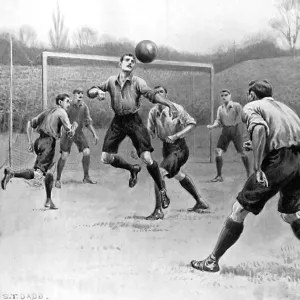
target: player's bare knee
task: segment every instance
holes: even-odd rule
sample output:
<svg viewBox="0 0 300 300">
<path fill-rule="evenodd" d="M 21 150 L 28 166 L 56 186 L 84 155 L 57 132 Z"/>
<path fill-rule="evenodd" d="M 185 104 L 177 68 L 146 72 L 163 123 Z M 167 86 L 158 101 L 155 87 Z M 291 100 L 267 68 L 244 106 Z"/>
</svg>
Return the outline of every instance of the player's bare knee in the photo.
<svg viewBox="0 0 300 300">
<path fill-rule="evenodd" d="M 153 164 L 153 160 L 150 152 L 148 151 L 144 151 L 146 152 L 141 153 L 141 156 L 140 157 L 143 162 L 147 165 L 151 165 Z"/>
<path fill-rule="evenodd" d="M 89 148 L 85 148 L 84 150 L 83 148 L 83 156 L 89 156 L 90 154 L 90 149 Z"/>
<path fill-rule="evenodd" d="M 63 152 L 65 151 L 61 152 L 61 158 L 62 160 L 66 160 L 68 158 L 69 154 L 69 152 Z"/>
<path fill-rule="evenodd" d="M 281 217 L 286 223 L 291 224 L 295 221 L 299 219 L 300 219 L 300 211 L 297 212 L 293 214 L 287 214 L 283 213 L 282 212 Z"/>
<path fill-rule="evenodd" d="M 215 152 L 217 156 L 222 156 L 223 150 L 219 148 L 217 148 L 216 147 Z"/>
<path fill-rule="evenodd" d="M 186 175 L 182 172 L 180 171 L 173 177 L 177 180 L 180 181 L 184 179 Z"/>
<path fill-rule="evenodd" d="M 230 218 L 234 221 L 239 223 L 243 223 L 244 219 L 245 219 L 249 212 L 237 201 L 233 204 L 232 210 L 232 214 L 231 212 Z"/>
<path fill-rule="evenodd" d="M 110 164 L 112 163 L 114 159 L 114 155 L 109 153 L 103 152 L 101 156 L 101 162 L 105 164 Z"/>
</svg>

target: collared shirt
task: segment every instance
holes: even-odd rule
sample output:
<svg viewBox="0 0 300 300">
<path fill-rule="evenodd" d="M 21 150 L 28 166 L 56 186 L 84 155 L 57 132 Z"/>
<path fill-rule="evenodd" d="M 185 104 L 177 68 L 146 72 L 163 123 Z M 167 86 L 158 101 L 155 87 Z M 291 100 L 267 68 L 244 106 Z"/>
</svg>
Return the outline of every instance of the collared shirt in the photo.
<svg viewBox="0 0 300 300">
<path fill-rule="evenodd" d="M 256 125 L 262 125 L 265 127 L 267 136 L 266 139 L 266 153 L 267 153 L 275 149 L 279 149 L 285 147 L 290 147 L 294 145 L 300 145 L 300 119 L 295 112 L 286 105 L 269 97 L 250 102 L 244 106 L 243 113 L 243 122 L 247 123 L 246 124 L 251 137 L 252 136 L 253 130 Z"/>
<path fill-rule="evenodd" d="M 242 106 L 238 103 L 237 102 L 229 101 L 229 102 L 226 107 L 224 103 L 221 107 L 220 105 L 217 111 L 217 117 L 215 121 L 215 122 L 219 127 L 228 126 L 234 126 L 240 123 L 241 123 Z"/>
<path fill-rule="evenodd" d="M 116 114 L 121 115 L 137 112 L 140 106 L 140 97 L 152 89 L 148 87 L 146 83 L 143 79 L 136 76 L 131 75 L 127 78 L 122 86 L 119 79 L 119 75 L 109 77 L 106 81 L 101 83 L 98 87 L 105 92 L 109 92 L 111 99 L 111 106 Z"/>
<path fill-rule="evenodd" d="M 173 103 L 178 111 L 178 117 L 173 119 L 169 115 L 169 107 L 164 107 L 164 109 L 160 112 L 157 105 L 152 108 L 149 112 L 147 126 L 148 130 L 152 137 L 155 137 L 155 135 L 163 141 L 169 136 L 173 135 L 179 132 L 189 125 L 196 125 L 195 119 L 188 114 L 181 105 Z"/>
<path fill-rule="evenodd" d="M 92 120 L 91 118 L 89 109 L 87 105 L 82 101 L 79 102 L 81 103 L 78 103 L 74 101 L 75 102 L 71 102 L 70 106 L 67 112 L 70 121 L 72 124 L 75 120 L 78 124 L 78 126 L 76 130 L 76 131 L 81 130 L 85 127 L 92 125 Z"/>
<path fill-rule="evenodd" d="M 30 124 L 31 122 L 31 127 L 35 129 L 39 132 L 42 131 L 52 137 L 56 139 L 59 139 L 61 135 L 61 127 L 63 126 L 67 132 L 71 132 L 71 126 L 67 113 L 62 107 L 58 106 L 55 106 L 52 108 L 44 111 L 36 117 L 32 119 L 31 118 Z"/>
</svg>

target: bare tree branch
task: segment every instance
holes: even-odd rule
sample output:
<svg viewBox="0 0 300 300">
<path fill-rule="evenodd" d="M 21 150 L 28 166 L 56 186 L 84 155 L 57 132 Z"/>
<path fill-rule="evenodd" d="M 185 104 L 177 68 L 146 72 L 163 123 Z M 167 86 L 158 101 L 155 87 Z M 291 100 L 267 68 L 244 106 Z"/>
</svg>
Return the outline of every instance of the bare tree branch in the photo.
<svg viewBox="0 0 300 300">
<path fill-rule="evenodd" d="M 295 54 L 299 34 L 300 26 L 300 0 L 278 0 L 278 4 L 276 5 L 278 12 L 278 16 L 270 21 L 270 25 L 274 30 L 278 31 L 283 40 L 289 45 L 291 51 Z"/>
<path fill-rule="evenodd" d="M 49 34 L 50 43 L 54 49 L 61 49 L 68 48 L 69 44 L 68 39 L 68 31 L 65 27 L 64 22 L 64 16 L 62 15 L 58 4 L 57 5 L 56 10 L 53 12 L 52 17 L 53 25 L 53 29 L 50 29 Z"/>
<path fill-rule="evenodd" d="M 94 46 L 97 42 L 98 40 L 98 35 L 96 31 L 88 27 L 83 27 L 78 30 L 78 31 L 74 33 L 73 38 L 73 42 L 75 46 L 79 48 L 88 47 Z"/>
<path fill-rule="evenodd" d="M 32 47 L 36 46 L 37 42 L 37 35 L 35 30 L 31 27 L 27 25 L 23 25 L 19 30 L 18 35 L 18 39 L 20 43 L 28 47 Z"/>
</svg>

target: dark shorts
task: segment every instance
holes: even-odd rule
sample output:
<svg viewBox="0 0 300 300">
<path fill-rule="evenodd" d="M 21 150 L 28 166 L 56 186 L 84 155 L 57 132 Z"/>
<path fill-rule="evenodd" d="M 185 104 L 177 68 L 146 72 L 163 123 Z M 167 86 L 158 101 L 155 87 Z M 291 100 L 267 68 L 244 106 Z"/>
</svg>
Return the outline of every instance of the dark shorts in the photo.
<svg viewBox="0 0 300 300">
<path fill-rule="evenodd" d="M 71 149 L 73 143 L 75 143 L 77 147 L 79 152 L 81 152 L 85 149 L 90 147 L 89 146 L 86 138 L 82 130 L 78 130 L 80 131 L 76 131 L 74 136 L 71 138 L 68 137 L 66 133 L 63 134 L 60 140 L 60 151 L 62 152 L 66 152 L 70 153 Z"/>
<path fill-rule="evenodd" d="M 109 128 L 108 129 L 105 136 L 102 151 L 107 153 L 116 154 L 118 150 L 120 144 L 125 138 L 127 136 L 130 138 L 136 150 L 139 157 L 142 153 L 146 151 L 153 152 L 153 148 L 151 144 L 151 141 L 149 133 L 147 129 L 143 123 L 141 118 L 138 113 L 120 116 L 116 115 L 114 117 Z"/>
<path fill-rule="evenodd" d="M 44 133 L 40 133 L 40 137 L 35 140 L 34 145 L 34 150 L 37 156 L 36 159 L 34 166 L 34 169 L 38 169 L 42 171 L 44 175 L 45 175 L 47 171 L 51 168 L 53 163 L 55 152 L 56 140 L 48 135 Z"/>
<path fill-rule="evenodd" d="M 236 150 L 239 153 L 243 152 L 243 142 L 242 133 L 239 124 L 235 126 L 224 126 L 223 128 L 217 144 L 217 148 L 219 148 L 226 152 L 231 141 L 233 142 Z"/>
<path fill-rule="evenodd" d="M 267 201 L 280 192 L 280 197 L 278 205 L 278 211 L 282 213 L 289 214 L 295 213 L 300 210 L 300 148 L 292 147 L 290 148 L 282 148 L 278 150 L 275 150 L 270 153 L 264 158 L 261 169 L 266 175 L 269 185 L 268 187 L 264 187 L 256 183 L 255 174 L 251 175 L 245 184 L 243 189 L 238 195 L 237 199 L 244 208 L 256 215 L 260 213 Z"/>
<path fill-rule="evenodd" d="M 187 161 L 189 157 L 189 150 L 187 146 L 186 142 L 184 139 L 180 139 L 175 141 L 176 142 L 172 144 L 164 142 L 163 145 L 163 158 L 164 158 L 160 165 L 161 168 L 165 169 L 168 173 L 167 177 L 172 178 L 176 175 L 177 175 L 181 168 Z"/>
</svg>

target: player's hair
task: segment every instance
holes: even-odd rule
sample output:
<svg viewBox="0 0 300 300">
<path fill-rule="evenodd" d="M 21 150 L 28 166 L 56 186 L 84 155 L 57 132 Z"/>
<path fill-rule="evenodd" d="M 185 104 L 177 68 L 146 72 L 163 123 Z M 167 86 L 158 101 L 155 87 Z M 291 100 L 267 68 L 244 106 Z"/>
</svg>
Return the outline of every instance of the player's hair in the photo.
<svg viewBox="0 0 300 300">
<path fill-rule="evenodd" d="M 219 92 L 222 93 L 229 93 L 227 94 L 231 95 L 231 93 L 229 89 L 223 89 Z"/>
<path fill-rule="evenodd" d="M 131 53 L 125 53 L 127 54 L 123 54 L 120 58 L 120 62 L 122 62 L 123 61 L 125 56 L 128 56 L 133 58 L 136 63 L 136 57 Z"/>
<path fill-rule="evenodd" d="M 56 98 L 56 104 L 59 105 L 59 101 L 63 101 L 70 96 L 66 93 L 62 93 L 64 94 L 59 94 Z"/>
<path fill-rule="evenodd" d="M 252 90 L 255 93 L 259 100 L 265 97 L 272 97 L 273 93 L 273 89 L 271 83 L 267 80 L 252 80 L 249 84 L 249 94 Z"/>
<path fill-rule="evenodd" d="M 164 86 L 160 85 L 159 85 L 154 88 L 155 90 L 159 88 L 165 89 L 164 90 L 167 95 L 167 90 Z"/>
</svg>

